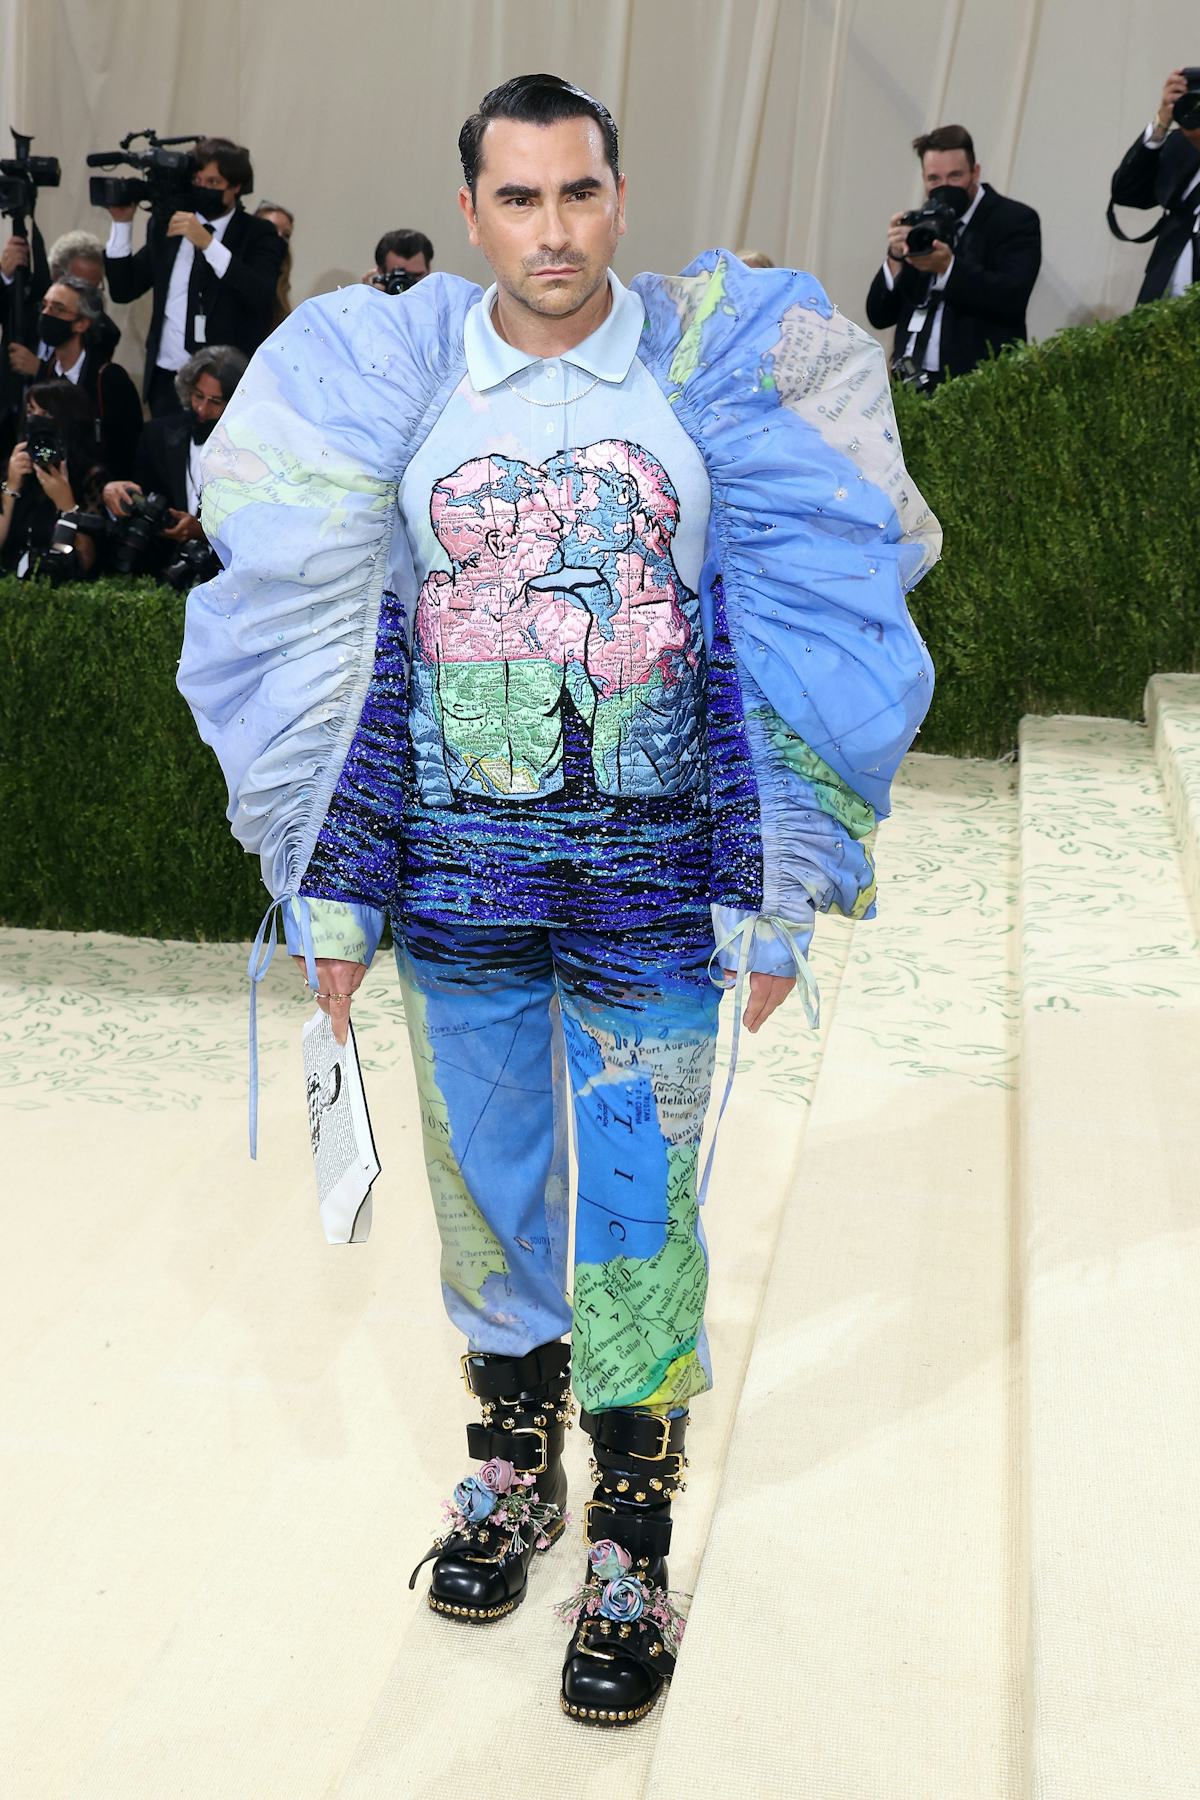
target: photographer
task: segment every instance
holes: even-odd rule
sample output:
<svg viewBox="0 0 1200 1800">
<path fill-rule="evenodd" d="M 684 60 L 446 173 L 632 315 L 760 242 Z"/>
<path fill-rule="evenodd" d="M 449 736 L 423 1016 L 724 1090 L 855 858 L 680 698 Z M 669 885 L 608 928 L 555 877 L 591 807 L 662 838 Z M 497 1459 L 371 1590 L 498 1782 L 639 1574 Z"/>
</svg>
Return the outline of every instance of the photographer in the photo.
<svg viewBox="0 0 1200 1800">
<path fill-rule="evenodd" d="M 894 326 L 893 372 L 921 390 L 930 390 L 951 375 L 963 375 L 1008 343 L 1026 339 L 1026 308 L 1040 268 L 1041 245 L 1039 216 L 1030 207 L 1005 197 L 983 183 L 970 133 L 954 124 L 917 137 L 912 145 L 921 163 L 928 217 L 897 212 L 889 222 L 887 255 L 867 294 L 866 315 L 875 328 Z M 910 229 L 918 241 L 909 244 Z"/>
<path fill-rule="evenodd" d="M 434 251 L 431 240 L 422 232 L 405 228 L 400 228 L 385 233 L 376 245 L 374 267 L 361 277 L 362 283 L 375 286 L 391 292 L 398 292 L 431 273 Z"/>
<path fill-rule="evenodd" d="M 146 559 L 148 567 L 160 573 L 178 557 L 181 545 L 208 545 L 200 521 L 201 451 L 247 367 L 247 358 L 230 346 L 214 345 L 196 352 L 179 371 L 175 379 L 180 409 L 147 423 L 143 431 L 132 481 L 111 480 L 103 491 L 103 503 L 117 520 L 131 516 L 133 496 L 162 495 L 169 503 L 171 524 L 158 533 L 155 552 Z"/>
<path fill-rule="evenodd" d="M 1156 115 L 1125 156 L 1112 178 L 1109 224 L 1115 235 L 1132 242 L 1154 241 L 1137 304 L 1183 293 L 1200 275 L 1200 251 L 1196 250 L 1200 223 L 1200 68 L 1174 70 L 1167 78 Z M 1112 209 L 1117 204 L 1139 209 L 1163 208 L 1162 216 L 1143 238 L 1127 239 L 1117 224 Z"/>
<path fill-rule="evenodd" d="M 272 314 L 272 329 L 278 326 L 292 312 L 292 305 L 290 284 L 293 265 L 291 243 L 295 222 L 293 213 L 280 203 L 264 198 L 255 209 L 255 217 L 270 223 L 284 241 L 286 247 L 277 282 L 274 308 Z"/>
<path fill-rule="evenodd" d="M 191 194 L 194 210 L 176 210 L 165 223 L 152 213 L 144 246 L 135 253 L 132 246 L 133 205 L 108 207 L 113 223 L 105 253 L 109 287 L 114 301 L 127 304 L 153 287 L 154 307 L 147 343 L 144 395 L 154 417 L 179 410 L 174 378 L 192 353 L 208 343 L 236 346 L 248 359 L 271 330 L 277 283 L 287 246 L 273 225 L 246 212 L 240 197 L 254 186 L 249 152 L 224 138 L 200 139 L 192 154 L 195 167 Z"/>
<path fill-rule="evenodd" d="M 59 521 L 79 509 L 96 511 L 107 475 L 95 456 L 94 415 L 88 396 L 66 380 L 35 383 L 26 398 L 24 434 L 9 457 L 5 481 L 0 487 L 0 569 L 23 578 L 48 573 L 47 560 Z M 64 558 L 63 572 L 82 579 L 96 572 L 99 548 L 96 537 L 82 529 L 74 532 L 74 556 Z"/>
<path fill-rule="evenodd" d="M 10 351 L 10 362 L 19 373 L 46 381 L 63 377 L 89 396 L 96 421 L 101 460 L 112 475 L 130 475 L 142 430 L 142 409 L 134 383 L 124 369 L 110 359 L 114 330 L 104 311 L 102 295 L 95 286 L 75 276 L 65 276 L 47 289 L 36 329 L 45 355 L 39 363 L 37 353 L 15 345 Z"/>
<path fill-rule="evenodd" d="M 30 298 L 35 307 L 39 304 L 52 278 L 43 239 L 37 225 L 33 222 L 29 236 L 13 233 L 8 239 L 0 256 L 0 324 L 8 341 L 11 309 L 11 291 L 18 272 L 24 270 L 31 270 Z"/>
</svg>

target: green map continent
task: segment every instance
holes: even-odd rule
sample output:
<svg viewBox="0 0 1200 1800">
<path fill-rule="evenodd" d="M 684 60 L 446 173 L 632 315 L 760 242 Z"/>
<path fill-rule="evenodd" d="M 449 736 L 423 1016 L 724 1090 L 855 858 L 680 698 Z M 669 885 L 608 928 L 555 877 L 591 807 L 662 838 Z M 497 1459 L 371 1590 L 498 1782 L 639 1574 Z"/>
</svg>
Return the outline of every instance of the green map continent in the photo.
<svg viewBox="0 0 1200 1800">
<path fill-rule="evenodd" d="M 697 1147 L 671 1145 L 668 1149 L 666 1242 L 651 1259 L 616 1257 L 605 1263 L 581 1263 L 576 1266 L 574 1288 L 575 1383 L 582 1403 L 590 1409 L 646 1403 L 681 1404 L 710 1385 L 696 1351 L 707 1288 L 707 1260 L 694 1232 Z"/>
<path fill-rule="evenodd" d="M 408 982 L 403 982 L 405 1009 L 415 1028 L 412 1039 L 428 1177 L 442 1241 L 441 1278 L 469 1304 L 482 1309 L 484 1285 L 491 1275 L 506 1276 L 508 1269 L 502 1246 L 468 1194 L 451 1142 L 448 1112 L 436 1080 L 435 1056 L 425 1029 L 425 998 Z"/>
</svg>

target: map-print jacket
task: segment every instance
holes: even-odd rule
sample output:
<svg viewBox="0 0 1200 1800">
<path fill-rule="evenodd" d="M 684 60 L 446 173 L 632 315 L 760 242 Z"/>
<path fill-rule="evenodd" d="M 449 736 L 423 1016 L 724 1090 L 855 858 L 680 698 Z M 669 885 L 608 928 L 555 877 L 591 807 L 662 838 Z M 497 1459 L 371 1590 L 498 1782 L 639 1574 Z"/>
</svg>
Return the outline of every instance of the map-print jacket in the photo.
<svg viewBox="0 0 1200 1800">
<path fill-rule="evenodd" d="M 755 866 L 730 883 L 714 870 L 714 933 L 726 963 L 785 973 L 804 961 L 814 907 L 869 917 L 875 906 L 870 834 L 887 811 L 890 782 L 930 703 L 932 664 L 906 609 L 906 593 L 938 557 L 941 531 L 903 467 L 883 354 L 874 340 L 835 310 L 813 277 L 787 270 L 748 270 L 727 251 L 708 251 L 677 278 L 643 274 L 632 283 L 647 312 L 639 355 L 703 457 L 712 486 L 711 524 L 700 598 L 707 635 L 722 595 L 739 696 L 742 761 L 751 774 L 724 803 Z M 403 694 L 395 692 L 394 657 L 377 654 L 382 594 L 398 595 L 411 625 L 418 589 L 396 496 L 400 478 L 464 374 L 463 321 L 481 290 L 456 276 L 434 275 L 399 300 L 356 288 L 305 302 L 259 350 L 210 441 L 204 464 L 203 521 L 225 570 L 190 596 L 179 685 L 227 777 L 233 834 L 260 862 L 293 949 L 369 962 L 395 890 Z M 340 870 L 339 892 L 330 893 L 329 867 Z"/>
</svg>

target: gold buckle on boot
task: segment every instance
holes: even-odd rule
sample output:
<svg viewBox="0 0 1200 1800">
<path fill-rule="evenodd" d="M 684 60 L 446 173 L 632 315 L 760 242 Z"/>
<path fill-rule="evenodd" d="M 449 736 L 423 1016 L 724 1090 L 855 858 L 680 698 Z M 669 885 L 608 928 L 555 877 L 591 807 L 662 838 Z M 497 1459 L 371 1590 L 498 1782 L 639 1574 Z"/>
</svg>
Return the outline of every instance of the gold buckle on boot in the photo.
<svg viewBox="0 0 1200 1800">
<path fill-rule="evenodd" d="M 594 1646 L 589 1640 L 589 1635 L 593 1629 L 598 1629 L 594 1619 L 588 1619 L 582 1629 L 576 1642 L 576 1651 L 599 1660 L 616 1661 L 616 1654 L 611 1650 L 602 1650 Z"/>
<path fill-rule="evenodd" d="M 661 1462 L 665 1460 L 669 1452 L 669 1448 L 672 1420 L 665 1415 L 651 1414 L 643 1414 L 642 1417 L 653 1418 L 662 1430 L 662 1440 L 660 1448 L 653 1455 L 647 1456 L 636 1453 L 639 1460 L 654 1462 Z"/>
<path fill-rule="evenodd" d="M 548 1438 L 547 1431 L 541 1427 L 512 1427 L 508 1434 L 513 1436 L 522 1435 L 533 1435 L 541 1440 L 540 1461 L 536 1466 L 531 1469 L 520 1470 L 520 1473 L 530 1473 L 537 1475 L 546 1472 L 548 1465 Z"/>
</svg>

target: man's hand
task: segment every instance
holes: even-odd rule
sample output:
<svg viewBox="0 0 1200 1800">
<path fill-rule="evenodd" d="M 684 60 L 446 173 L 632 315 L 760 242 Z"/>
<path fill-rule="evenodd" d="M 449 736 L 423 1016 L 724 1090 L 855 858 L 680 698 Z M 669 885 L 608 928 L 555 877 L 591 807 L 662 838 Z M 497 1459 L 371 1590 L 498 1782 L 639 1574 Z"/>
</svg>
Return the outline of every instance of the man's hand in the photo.
<svg viewBox="0 0 1200 1800">
<path fill-rule="evenodd" d="M 0 255 L 0 274 L 11 279 L 19 268 L 30 266 L 30 248 L 27 240 L 15 235 L 10 237 Z"/>
<path fill-rule="evenodd" d="M 124 206 L 111 206 L 106 209 L 115 222 L 127 223 L 132 221 L 135 211 L 135 206 L 131 204 Z"/>
<path fill-rule="evenodd" d="M 186 211 L 178 211 L 172 215 L 166 230 L 167 237 L 182 237 L 187 239 L 200 251 L 207 249 L 213 240 L 213 233 L 208 225 L 192 212 Z"/>
<path fill-rule="evenodd" d="M 750 997 L 743 1015 L 743 1024 L 753 1034 L 788 997 L 796 985 L 794 977 L 783 977 L 752 971 L 749 977 Z M 726 985 L 732 987 L 736 980 L 736 972 L 725 967 Z"/>
<path fill-rule="evenodd" d="M 24 376 L 33 376 L 37 374 L 41 365 L 35 352 L 20 344 L 14 344 L 9 347 L 8 356 L 10 365 L 14 371 Z"/>
<path fill-rule="evenodd" d="M 1172 71 L 1165 83 L 1157 115 L 1158 126 L 1164 131 L 1168 130 L 1173 122 L 1175 102 L 1187 91 L 1187 81 L 1182 69 Z"/>
<path fill-rule="evenodd" d="M 910 266 L 924 273 L 940 276 L 948 271 L 953 260 L 953 253 L 949 246 L 936 239 L 932 249 L 927 255 L 910 255 L 908 261 Z"/>
<path fill-rule="evenodd" d="M 897 267 L 902 265 L 907 256 L 907 227 L 901 223 L 902 213 L 897 213 L 889 220 L 887 254 L 888 260 Z"/>
<path fill-rule="evenodd" d="M 6 485 L 13 490 L 19 490 L 24 479 L 32 470 L 32 461 L 27 451 L 27 443 L 23 441 L 16 445 L 10 456 L 7 467 Z"/>
<path fill-rule="evenodd" d="M 335 1041 L 339 1044 L 345 1044 L 347 1040 L 352 997 L 365 977 L 367 970 L 364 964 L 324 958 L 316 958 L 317 981 L 316 1004 L 331 1020 Z M 294 959 L 307 986 L 307 974 L 303 955 L 294 955 Z"/>
<path fill-rule="evenodd" d="M 200 521 L 196 516 L 178 509 L 170 508 L 169 513 L 173 524 L 162 529 L 160 537 L 175 543 L 182 543 L 203 538 L 204 534 Z"/>
<path fill-rule="evenodd" d="M 110 513 L 118 517 L 126 517 L 130 514 L 132 497 L 140 495 L 142 491 L 137 483 L 127 480 L 116 480 L 106 483 L 103 489 L 103 503 Z"/>
</svg>

